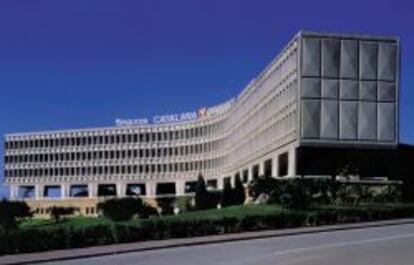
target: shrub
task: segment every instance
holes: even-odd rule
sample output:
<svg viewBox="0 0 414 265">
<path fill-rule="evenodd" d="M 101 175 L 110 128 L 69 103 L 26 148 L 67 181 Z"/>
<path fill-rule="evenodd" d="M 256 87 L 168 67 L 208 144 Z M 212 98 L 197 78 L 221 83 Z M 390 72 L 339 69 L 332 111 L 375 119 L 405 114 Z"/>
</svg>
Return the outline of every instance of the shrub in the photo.
<svg viewBox="0 0 414 265">
<path fill-rule="evenodd" d="M 0 254 L 11 253 L 13 250 L 13 246 L 11 246 L 9 239 L 9 232 L 11 230 L 7 230 L 0 226 Z"/>
<path fill-rule="evenodd" d="M 208 199 L 210 206 L 209 208 L 211 209 L 214 208 L 218 208 L 216 207 L 220 204 L 222 197 L 222 192 L 220 191 L 209 191 L 208 194 Z"/>
<path fill-rule="evenodd" d="M 28 206 L 26 202 L 18 201 L 11 201 L 3 200 L 1 201 L 0 202 L 0 226 L 6 229 L 15 229 L 20 221 L 24 219 L 32 216 L 32 212 L 30 211 L 30 207 Z"/>
<path fill-rule="evenodd" d="M 195 199 L 195 208 L 198 210 L 204 210 L 214 208 L 218 205 L 217 204 L 213 197 L 210 193 L 211 192 L 207 191 L 206 184 L 204 178 L 200 175 L 197 182 L 196 186 Z"/>
<path fill-rule="evenodd" d="M 195 199 L 194 197 L 189 195 L 190 196 L 183 196 L 177 197 L 175 201 L 175 205 L 180 209 L 180 212 L 185 212 L 189 211 L 196 210 L 195 203 Z"/>
<path fill-rule="evenodd" d="M 312 191 L 310 188 L 310 184 L 308 187 L 307 183 L 310 183 L 301 179 L 293 179 L 288 182 L 287 191 L 291 196 L 290 207 L 290 209 L 307 209 L 311 206 L 313 197 Z"/>
<path fill-rule="evenodd" d="M 257 178 L 251 182 L 249 189 L 250 196 L 251 196 L 255 199 L 256 199 L 262 194 L 267 194 L 269 197 L 269 203 L 279 202 L 279 198 L 280 196 L 284 191 L 281 181 L 278 180 L 274 178 L 268 176 L 265 176 Z"/>
<path fill-rule="evenodd" d="M 225 182 L 224 185 L 221 198 L 221 205 L 224 207 L 243 204 L 245 200 L 245 189 L 243 184 L 239 176 L 238 175 L 235 179 L 235 186 L 233 189 L 230 182 Z"/>
<path fill-rule="evenodd" d="M 138 213 L 139 217 L 143 219 L 146 219 L 153 216 L 158 216 L 158 212 L 157 209 L 145 203 L 143 203 Z"/>
<path fill-rule="evenodd" d="M 375 197 L 372 190 L 369 186 L 363 184 L 355 183 L 340 183 L 337 190 L 336 199 L 336 204 L 346 206 L 351 206 L 358 207 L 362 203 L 371 203 L 374 201 Z"/>
<path fill-rule="evenodd" d="M 221 234 L 269 229 L 291 228 L 306 225 L 314 225 L 343 223 L 412 217 L 414 216 L 414 205 L 380 205 L 371 207 L 333 207 L 333 206 L 318 208 L 311 211 L 294 211 L 288 210 L 280 212 L 266 213 L 236 217 L 210 218 L 201 218 L 190 220 L 174 217 L 170 217 L 144 220 L 139 223 L 113 224 L 99 224 L 82 228 L 63 227 L 43 229 L 34 229 L 8 230 L 0 228 L 0 255 L 43 251 L 55 249 L 75 248 L 118 243 L 123 243 L 157 239 L 180 238 Z"/>
<path fill-rule="evenodd" d="M 174 197 L 159 197 L 156 199 L 157 205 L 161 211 L 161 214 L 164 215 L 170 215 L 174 214 L 174 210 L 176 198 Z"/>
<path fill-rule="evenodd" d="M 70 240 L 69 244 L 71 248 L 80 248 L 87 247 L 95 245 L 103 245 L 108 244 L 115 243 L 115 239 L 113 233 L 112 226 L 109 224 L 98 224 L 96 225 L 90 226 L 82 228 L 73 229 L 69 227 L 70 233 Z"/>
<path fill-rule="evenodd" d="M 132 219 L 135 215 L 139 215 L 140 217 L 145 218 L 155 211 L 151 209 L 152 207 L 143 203 L 143 201 L 139 198 L 120 198 L 122 199 L 115 198 L 117 199 L 112 199 L 102 202 L 98 204 L 98 209 L 102 212 L 105 217 L 114 221 L 126 221 Z"/>
<path fill-rule="evenodd" d="M 62 217 L 66 217 L 72 215 L 77 211 L 79 211 L 79 209 L 74 207 L 52 207 L 48 209 L 51 217 L 52 218 L 54 219 L 56 223 L 59 222 Z"/>
<path fill-rule="evenodd" d="M 338 205 L 358 207 L 362 204 L 369 204 L 373 202 L 386 203 L 396 203 L 402 201 L 402 195 L 401 186 L 397 185 L 380 185 L 376 188 L 381 190 L 380 194 L 375 195 L 374 190 L 371 186 L 360 183 L 346 182 L 340 182 L 322 178 L 316 178 L 274 179 L 270 177 L 261 177 L 252 182 L 250 189 L 250 195 L 257 199 L 261 194 L 265 194 L 269 196 L 269 203 L 280 203 L 284 208 L 291 209 L 307 209 L 315 205 L 326 205 L 334 203 Z M 345 168 L 345 173 L 351 169 Z"/>
<path fill-rule="evenodd" d="M 269 203 L 279 203 L 284 207 L 290 209 L 306 209 L 312 204 L 314 197 L 318 197 L 321 201 L 325 201 L 328 193 L 327 185 L 314 179 L 285 179 L 281 180 L 270 177 L 260 177 L 253 182 L 250 189 L 250 194 L 256 199 L 262 194 L 267 194 L 269 197 Z"/>
<path fill-rule="evenodd" d="M 372 198 L 373 201 L 379 203 L 397 203 L 402 201 L 402 187 L 398 185 L 388 185 L 385 187 L 377 194 Z"/>
<path fill-rule="evenodd" d="M 221 206 L 225 207 L 230 206 L 231 206 L 233 202 L 232 189 L 230 181 L 224 183 L 223 192 L 222 190 Z"/>
<path fill-rule="evenodd" d="M 280 195 L 279 200 L 281 206 L 286 209 L 291 209 L 292 207 L 292 195 L 289 193 L 287 192 Z"/>
<path fill-rule="evenodd" d="M 138 226 L 127 224 L 129 225 L 123 224 L 116 224 L 111 227 L 112 229 L 112 236 L 115 243 L 127 243 L 145 240 L 150 238 L 147 238 L 143 237 L 141 232 L 142 228 Z"/>
<path fill-rule="evenodd" d="M 331 180 L 332 179 L 320 178 L 312 178 L 310 179 L 303 179 L 301 180 L 306 182 L 305 185 L 309 187 L 311 196 L 312 196 L 312 202 L 317 204 L 324 205 L 329 204 L 333 202 L 333 193 L 336 192 L 336 182 Z"/>
<path fill-rule="evenodd" d="M 237 175 L 237 176 L 235 179 L 235 186 L 233 190 L 233 197 L 234 199 L 233 204 L 236 205 L 240 205 L 244 204 L 246 198 L 245 193 L 245 189 L 243 184 L 239 175 Z"/>
</svg>

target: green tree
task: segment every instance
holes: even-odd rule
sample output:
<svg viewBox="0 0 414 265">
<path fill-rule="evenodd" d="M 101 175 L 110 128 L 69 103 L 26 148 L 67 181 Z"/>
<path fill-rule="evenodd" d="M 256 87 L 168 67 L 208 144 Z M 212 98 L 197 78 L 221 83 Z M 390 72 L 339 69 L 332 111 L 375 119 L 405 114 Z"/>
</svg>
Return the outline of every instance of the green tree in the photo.
<svg viewBox="0 0 414 265">
<path fill-rule="evenodd" d="M 6 229 L 13 229 L 17 228 L 19 222 L 23 220 L 32 216 L 32 213 L 29 206 L 28 206 L 26 202 L 18 201 L 8 201 L 4 199 L 0 202 L 0 226 Z"/>
<path fill-rule="evenodd" d="M 205 181 L 202 175 L 200 174 L 196 185 L 195 196 L 195 206 L 197 210 L 201 210 L 208 209 L 209 207 L 209 193 L 208 193 Z"/>
<path fill-rule="evenodd" d="M 221 201 L 221 205 L 224 207 L 230 206 L 233 205 L 234 200 L 233 196 L 233 192 L 230 181 L 225 181 L 224 184 Z"/>
<path fill-rule="evenodd" d="M 221 193 L 217 191 L 208 191 L 207 188 L 206 183 L 204 179 L 200 173 L 196 186 L 195 199 L 195 209 L 200 210 L 202 210 L 216 208 L 221 198 Z"/>
<path fill-rule="evenodd" d="M 234 199 L 233 203 L 236 205 L 239 205 L 244 204 L 246 198 L 245 189 L 245 188 L 243 184 L 239 175 L 237 175 L 235 181 L 235 187 L 233 190 L 233 195 Z"/>
</svg>

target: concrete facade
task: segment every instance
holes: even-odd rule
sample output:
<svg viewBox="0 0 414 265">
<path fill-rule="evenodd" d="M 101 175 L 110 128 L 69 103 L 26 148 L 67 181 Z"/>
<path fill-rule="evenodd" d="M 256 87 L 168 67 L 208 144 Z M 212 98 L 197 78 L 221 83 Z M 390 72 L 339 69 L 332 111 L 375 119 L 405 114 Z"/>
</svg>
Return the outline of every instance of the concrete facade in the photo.
<svg viewBox="0 0 414 265">
<path fill-rule="evenodd" d="M 313 144 L 353 145 L 357 144 L 396 146 L 398 142 L 399 76 L 399 41 L 394 39 L 349 36 L 345 35 L 339 36 L 327 34 L 319 34 L 311 33 L 302 35 L 302 55 L 301 66 L 299 70 L 300 79 L 301 137 L 302 144 Z"/>
<path fill-rule="evenodd" d="M 152 198 L 169 194 L 181 196 L 191 193 L 191 185 L 201 173 L 212 189 L 221 189 L 226 178 L 233 182 L 236 175 L 247 181 L 265 174 L 275 177 L 295 177 L 297 173 L 297 149 L 302 146 L 327 146 L 361 148 L 394 148 L 398 145 L 399 49 L 399 39 L 365 36 L 300 32 L 262 72 L 237 97 L 222 105 L 211 108 L 194 120 L 173 123 L 28 133 L 9 134 L 5 136 L 5 183 L 10 186 L 12 199 L 48 200 L 45 187 L 59 187 L 61 196 L 57 199 L 71 200 L 75 198 L 96 200 L 104 189 L 106 196 L 127 196 L 131 190 L 145 198 Z M 73 187 L 79 187 L 83 196 L 73 194 Z"/>
</svg>

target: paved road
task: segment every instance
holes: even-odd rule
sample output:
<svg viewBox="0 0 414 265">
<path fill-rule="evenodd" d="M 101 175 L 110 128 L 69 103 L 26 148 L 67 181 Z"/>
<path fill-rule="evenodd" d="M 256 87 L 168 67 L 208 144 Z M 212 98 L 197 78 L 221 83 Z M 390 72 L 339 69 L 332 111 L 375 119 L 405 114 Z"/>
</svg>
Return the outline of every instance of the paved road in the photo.
<svg viewBox="0 0 414 265">
<path fill-rule="evenodd" d="M 414 224 L 403 225 L 343 231 L 330 232 L 273 238 L 217 244 L 150 251 L 75 260 L 63 262 L 47 263 L 49 265 L 71 265 L 75 264 L 90 265 L 173 265 L 177 264 L 182 265 L 262 265 L 342 265 L 414 265 Z"/>
</svg>

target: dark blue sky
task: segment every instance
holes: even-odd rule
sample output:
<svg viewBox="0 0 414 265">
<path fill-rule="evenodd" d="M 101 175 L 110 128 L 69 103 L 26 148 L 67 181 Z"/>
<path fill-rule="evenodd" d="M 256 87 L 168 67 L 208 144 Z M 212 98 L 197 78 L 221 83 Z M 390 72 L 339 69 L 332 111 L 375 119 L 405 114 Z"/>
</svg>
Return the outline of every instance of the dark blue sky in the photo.
<svg viewBox="0 0 414 265">
<path fill-rule="evenodd" d="M 340 1 L 212 0 L 204 1 L 185 0 L 0 0 L 0 134 L 16 132 L 112 125 L 116 118 L 133 118 L 193 110 L 203 106 L 216 104 L 235 96 L 249 81 L 263 69 L 300 28 L 307 30 L 374 34 L 399 36 L 402 42 L 401 119 L 401 138 L 403 142 L 414 143 L 414 107 L 413 73 L 414 31 L 414 7 L 411 1 L 386 0 L 364 1 L 344 0 Z"/>
</svg>

